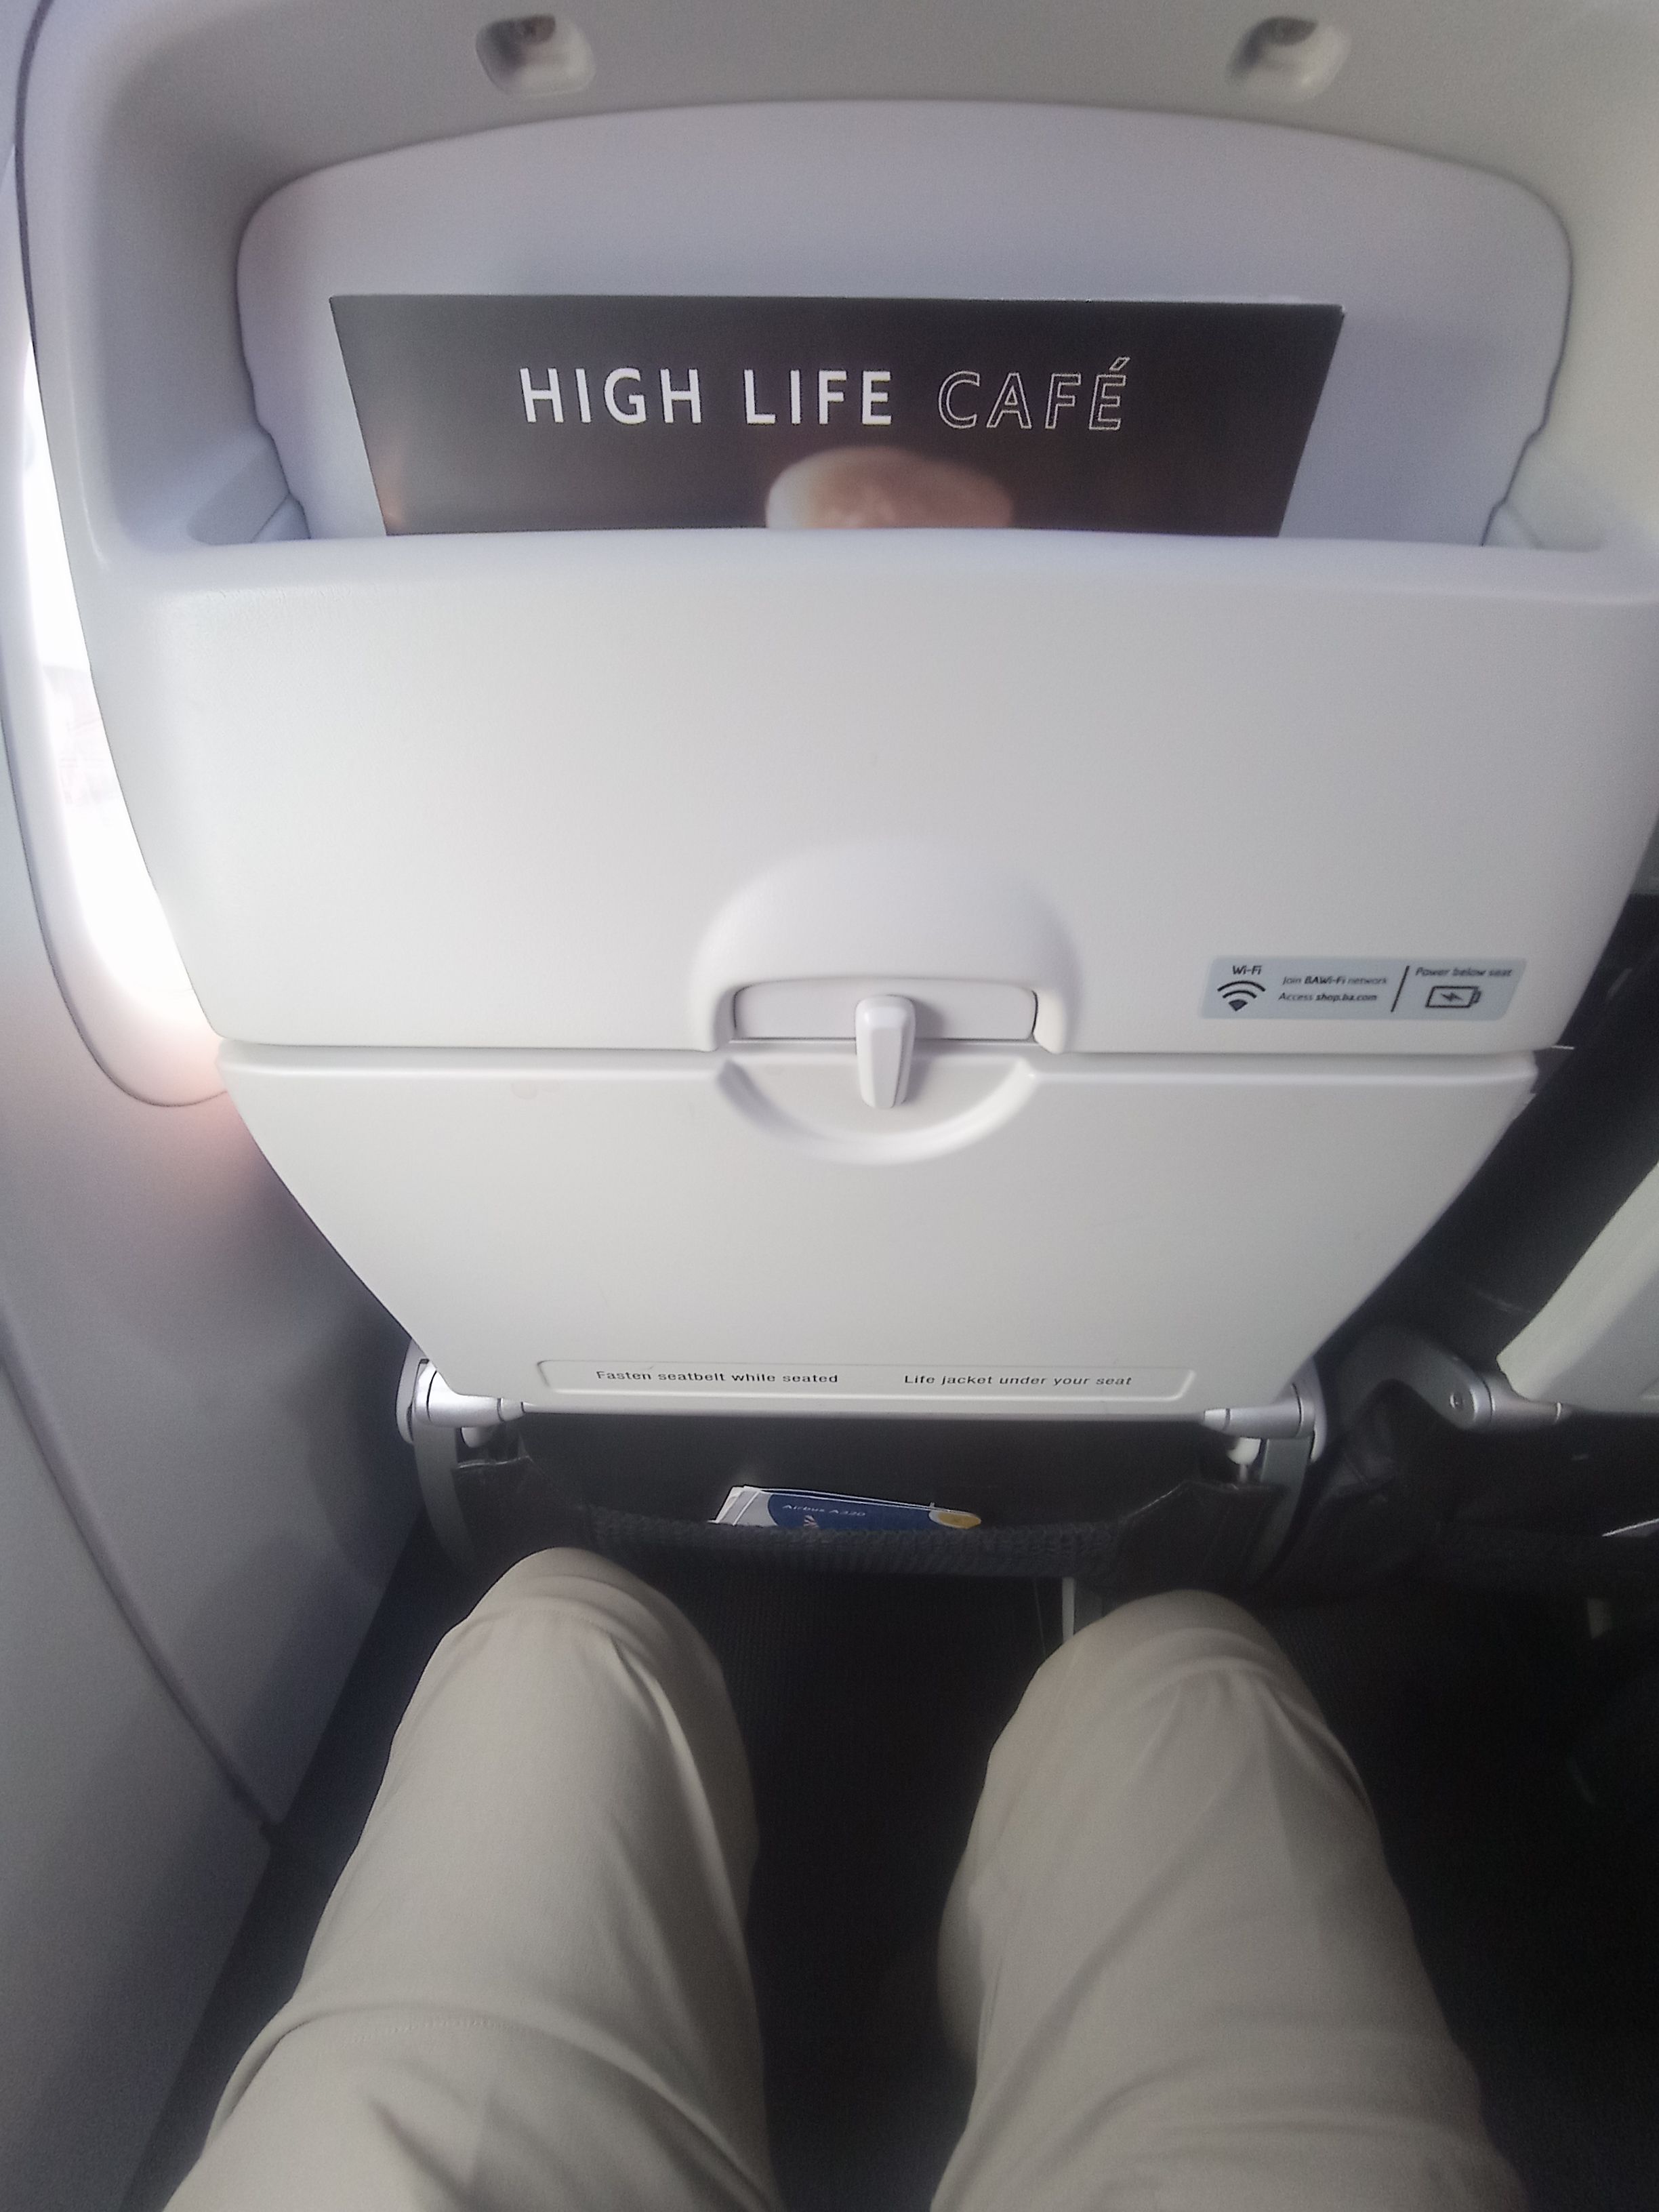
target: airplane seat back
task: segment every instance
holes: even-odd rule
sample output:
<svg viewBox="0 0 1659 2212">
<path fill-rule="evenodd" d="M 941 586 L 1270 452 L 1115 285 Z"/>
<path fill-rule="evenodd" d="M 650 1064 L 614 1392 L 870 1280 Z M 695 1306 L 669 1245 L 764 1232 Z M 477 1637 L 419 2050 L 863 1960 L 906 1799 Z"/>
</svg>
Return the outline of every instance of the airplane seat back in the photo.
<svg viewBox="0 0 1659 2212">
<path fill-rule="evenodd" d="M 1630 332 L 1569 267 L 1596 231 L 1538 125 L 1480 114 L 1459 160 L 1407 149 L 1381 8 L 1299 131 L 1244 76 L 1158 80 L 1148 53 L 1060 55 L 1027 82 L 945 65 L 942 26 L 875 100 L 849 19 L 820 51 L 736 2 L 694 67 L 650 12 L 605 0 L 580 26 L 592 73 L 516 77 L 478 26 L 434 10 L 389 49 L 375 9 L 179 1 L 139 9 L 64 0 L 39 41 L 24 162 L 42 384 L 99 688 L 125 795 L 238 1105 L 279 1173 L 458 1391 L 540 1408 L 1169 1419 L 1268 1404 L 1455 1197 L 1525 1101 L 1612 927 L 1658 808 L 1659 568 L 1577 397 Z"/>
</svg>

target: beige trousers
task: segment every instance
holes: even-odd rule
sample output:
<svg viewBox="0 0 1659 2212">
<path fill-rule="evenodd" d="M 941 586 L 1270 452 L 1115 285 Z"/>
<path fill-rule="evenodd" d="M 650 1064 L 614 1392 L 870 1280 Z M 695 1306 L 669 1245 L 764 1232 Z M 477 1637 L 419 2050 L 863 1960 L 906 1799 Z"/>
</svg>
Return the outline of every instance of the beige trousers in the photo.
<svg viewBox="0 0 1659 2212">
<path fill-rule="evenodd" d="M 502 2212 L 775 2207 L 742 1917 L 757 1840 L 744 1755 L 716 1662 L 676 1609 L 617 1566 L 567 1550 L 521 1562 L 439 1647 L 399 1730 L 368 1825 L 320 1923 L 298 1990 L 240 2064 L 173 2212 Z M 943 1923 L 939 1974 L 948 2027 L 976 2072 L 969 2121 L 937 2193 L 941 2212 L 1451 2212 L 1521 2205 L 1518 2185 L 1482 2135 L 1474 2081 L 1440 2020 L 1356 1776 L 1281 1653 L 1243 1611 L 1212 1596 L 1143 1599 L 1089 1628 L 1042 1667 L 999 1745 Z"/>
</svg>

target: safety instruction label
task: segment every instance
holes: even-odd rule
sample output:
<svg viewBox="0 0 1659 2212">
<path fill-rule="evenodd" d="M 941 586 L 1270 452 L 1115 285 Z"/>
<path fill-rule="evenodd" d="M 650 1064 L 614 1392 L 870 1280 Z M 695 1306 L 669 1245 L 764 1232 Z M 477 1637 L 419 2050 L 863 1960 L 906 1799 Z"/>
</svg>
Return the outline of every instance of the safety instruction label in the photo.
<svg viewBox="0 0 1659 2212">
<path fill-rule="evenodd" d="M 543 1380 L 559 1400 L 603 1396 L 750 1399 L 878 1399 L 943 1398 L 1033 1402 L 1147 1401 L 1166 1403 L 1181 1399 L 1193 1381 L 1190 1370 L 1098 1364 L 1056 1369 L 1023 1368 L 991 1363 L 844 1364 L 662 1362 L 548 1359 L 538 1363 Z"/>
<path fill-rule="evenodd" d="M 1232 1021 L 1258 1019 L 1324 1019 L 1495 1020 L 1506 1012 L 1525 966 L 1521 960 L 1279 957 L 1225 955 L 1212 963 L 1200 1012 L 1205 1018 Z"/>
</svg>

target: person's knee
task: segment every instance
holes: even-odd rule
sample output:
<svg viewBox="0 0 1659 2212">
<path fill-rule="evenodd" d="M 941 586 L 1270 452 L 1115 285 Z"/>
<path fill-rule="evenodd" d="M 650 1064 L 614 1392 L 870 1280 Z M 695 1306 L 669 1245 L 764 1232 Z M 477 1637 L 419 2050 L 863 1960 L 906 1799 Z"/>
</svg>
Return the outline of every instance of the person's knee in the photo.
<svg viewBox="0 0 1659 2212">
<path fill-rule="evenodd" d="M 557 1547 L 523 1557 L 500 1576 L 475 1607 L 474 1615 L 497 1614 L 519 1605 L 593 1595 L 605 1591 L 616 1592 L 653 1611 L 678 1612 L 629 1570 L 594 1553 L 571 1547 Z"/>
<path fill-rule="evenodd" d="M 1310 1696 L 1279 1646 L 1265 1628 L 1237 1602 L 1211 1592 L 1176 1591 L 1136 1599 L 1115 1608 L 1075 1636 L 1047 1663 L 1037 1681 L 1049 1675 L 1046 1693 L 1068 1705 L 1123 1705 L 1167 1692 L 1171 1695 L 1196 1675 L 1232 1672 L 1265 1679 L 1279 1696 L 1311 1708 Z"/>
<path fill-rule="evenodd" d="M 642 1645 L 655 1653 L 703 1656 L 706 1646 L 680 1607 L 625 1567 L 597 1554 L 573 1547 L 555 1547 L 534 1553 L 515 1563 L 493 1584 L 459 1626 L 469 1642 L 497 1624 L 511 1622 L 521 1630 L 538 1620 L 566 1634 L 585 1628 L 630 1645 Z"/>
<path fill-rule="evenodd" d="M 1241 1649 L 1281 1657 L 1277 1644 L 1255 1618 L 1231 1599 L 1207 1591 L 1178 1590 L 1137 1598 L 1112 1609 L 1073 1638 L 1072 1649 L 1087 1650 L 1092 1662 L 1103 1664 L 1173 1640 L 1193 1645 L 1207 1644 L 1227 1654 Z"/>
<path fill-rule="evenodd" d="M 465 1682 L 464 1695 L 498 1706 L 508 1694 L 520 1700 L 531 1683 L 545 1694 L 556 1680 L 582 1681 L 587 1696 L 604 1680 L 620 1692 L 645 1680 L 655 1683 L 689 1721 L 706 1708 L 719 1708 L 723 1729 L 727 1698 L 718 1664 L 690 1621 L 671 1601 L 618 1564 L 580 1549 L 559 1547 L 532 1554 L 509 1568 L 444 1639 L 429 1662 L 401 1732 L 407 1732 L 433 1701 Z"/>
</svg>

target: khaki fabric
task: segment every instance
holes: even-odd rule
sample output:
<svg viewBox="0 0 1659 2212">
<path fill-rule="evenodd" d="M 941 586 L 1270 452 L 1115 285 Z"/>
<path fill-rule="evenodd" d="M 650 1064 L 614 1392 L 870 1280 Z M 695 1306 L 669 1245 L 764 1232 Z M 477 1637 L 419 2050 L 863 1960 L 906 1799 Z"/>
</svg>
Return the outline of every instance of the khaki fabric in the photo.
<svg viewBox="0 0 1659 2212">
<path fill-rule="evenodd" d="M 547 2208 L 769 2208 L 777 2202 L 766 2142 L 758 2033 L 742 1929 L 756 1837 L 746 1763 L 718 1666 L 682 1615 L 620 1568 L 569 1551 L 541 1553 L 512 1569 L 434 1653 L 399 1730 L 368 1826 L 319 1926 L 296 1994 L 254 2044 L 228 2086 L 203 2158 L 173 2202 L 177 2212 L 547 2212 Z"/>
<path fill-rule="evenodd" d="M 1136 1601 L 1093 1625 L 1043 1664 L 998 1744 L 941 1931 L 940 1982 L 948 2033 L 976 2075 L 969 2121 L 934 2201 L 941 2212 L 1448 2212 L 1521 2206 L 1519 2185 L 1484 2137 L 1474 2075 L 1450 2040 L 1420 1962 L 1359 1780 L 1279 1647 L 1249 1616 L 1224 1599 L 1189 1594 Z"/>
<path fill-rule="evenodd" d="M 742 1919 L 756 1838 L 743 1749 L 715 1662 L 676 1610 L 623 1571 L 581 1553 L 555 1551 L 516 1566 L 435 1653 L 398 1733 L 368 1826 L 320 1924 L 298 1990 L 238 2068 L 178 2212 L 558 2212 L 775 2206 Z M 938 2194 L 939 2212 L 1509 2212 L 1520 2191 L 1481 2134 L 1473 2078 L 1439 2020 L 1357 1779 L 1282 1655 L 1246 1614 L 1218 1599 L 1141 1600 L 1090 1628 L 1042 1668 L 997 1748 L 940 1939 L 946 2022 L 977 2076 L 969 2121 Z"/>
</svg>

